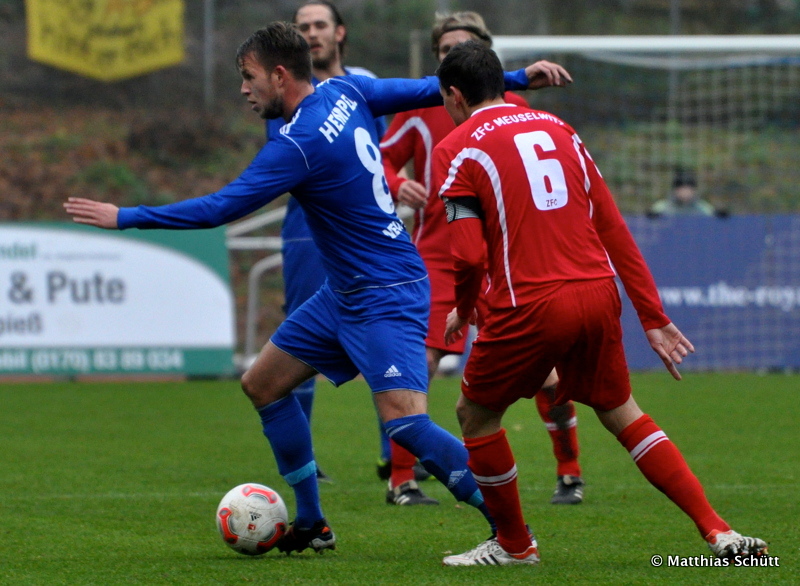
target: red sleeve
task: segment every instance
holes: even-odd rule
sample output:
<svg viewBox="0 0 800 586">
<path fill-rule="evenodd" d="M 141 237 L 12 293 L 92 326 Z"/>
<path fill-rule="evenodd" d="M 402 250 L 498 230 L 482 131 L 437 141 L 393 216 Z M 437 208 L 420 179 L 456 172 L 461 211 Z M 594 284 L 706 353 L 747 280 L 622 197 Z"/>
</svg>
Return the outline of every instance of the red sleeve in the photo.
<svg viewBox="0 0 800 586">
<path fill-rule="evenodd" d="M 486 270 L 485 266 L 486 260 L 482 221 L 476 218 L 466 218 L 454 221 L 449 224 L 449 229 L 455 274 L 455 293 L 457 312 L 462 319 L 470 319 L 483 286 Z"/>
<path fill-rule="evenodd" d="M 662 327 L 671 322 L 664 312 L 653 277 L 615 202 L 605 182 L 585 148 L 581 144 L 581 149 L 585 156 L 588 176 L 591 183 L 590 194 L 593 210 L 593 223 L 600 239 L 632 303 L 645 330 Z"/>
<path fill-rule="evenodd" d="M 399 188 L 407 179 L 397 176 L 401 169 L 412 159 L 414 152 L 414 133 L 407 130 L 399 134 L 405 123 L 411 116 L 411 112 L 402 112 L 395 115 L 381 142 L 381 151 L 386 179 L 392 197 L 396 199 Z"/>
<path fill-rule="evenodd" d="M 462 218 L 448 222 L 450 246 L 455 274 L 455 293 L 457 312 L 461 318 L 470 319 L 481 290 L 486 270 L 486 248 L 484 244 L 483 223 L 479 218 Z M 432 159 L 432 181 L 435 192 L 439 197 L 453 199 L 461 197 L 477 197 L 465 179 L 466 168 L 463 164 L 453 179 L 449 181 L 450 157 L 445 145 L 451 141 L 446 140 L 434 149 Z"/>
</svg>

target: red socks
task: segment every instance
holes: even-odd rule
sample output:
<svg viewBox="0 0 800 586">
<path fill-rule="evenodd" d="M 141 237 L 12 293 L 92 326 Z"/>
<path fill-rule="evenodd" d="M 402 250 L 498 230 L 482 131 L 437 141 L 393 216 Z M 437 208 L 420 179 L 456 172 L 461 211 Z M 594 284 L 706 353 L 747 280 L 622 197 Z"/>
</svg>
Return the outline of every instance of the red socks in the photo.
<svg viewBox="0 0 800 586">
<path fill-rule="evenodd" d="M 536 403 L 540 416 L 550 435 L 553 446 L 553 452 L 557 462 L 557 476 L 569 475 L 581 477 L 581 470 L 577 460 L 579 451 L 576 426 L 577 422 L 576 414 L 574 405 L 571 401 L 559 406 L 554 405 L 554 399 L 546 389 L 541 389 L 535 396 Z"/>
<path fill-rule="evenodd" d="M 484 497 L 486 506 L 497 524 L 498 541 L 505 551 L 512 553 L 523 553 L 531 546 L 531 539 L 522 515 L 517 484 L 517 471 L 513 455 L 504 429 L 494 434 L 477 438 L 465 438 L 464 443 L 469 453 L 468 465 Z"/>
<path fill-rule="evenodd" d="M 390 440 L 391 460 L 392 465 L 390 482 L 392 488 L 396 488 L 402 484 L 415 478 L 413 467 L 416 462 L 416 457 L 410 452 L 396 443 L 394 440 Z"/>
<path fill-rule="evenodd" d="M 717 514 L 708 502 L 701 484 L 691 471 L 678 449 L 648 415 L 643 415 L 628 426 L 616 438 L 629 452 L 640 470 L 650 483 L 663 493 L 691 518 L 704 538 L 713 530 L 726 531 L 731 528 Z"/>
</svg>

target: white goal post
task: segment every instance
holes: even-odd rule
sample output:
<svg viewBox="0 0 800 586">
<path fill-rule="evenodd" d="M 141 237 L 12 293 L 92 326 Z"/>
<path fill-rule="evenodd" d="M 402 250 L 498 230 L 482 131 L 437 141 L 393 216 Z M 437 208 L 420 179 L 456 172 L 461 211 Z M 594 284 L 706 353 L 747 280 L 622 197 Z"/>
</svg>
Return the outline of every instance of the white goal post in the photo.
<svg viewBox="0 0 800 586">
<path fill-rule="evenodd" d="M 752 53 L 757 52 L 800 55 L 800 35 L 688 35 L 606 36 L 498 36 L 493 37 L 493 48 L 503 62 L 513 59 L 526 57 L 538 53 L 591 53 L 602 52 L 667 54 L 672 53 L 684 54 L 697 53 Z"/>
</svg>

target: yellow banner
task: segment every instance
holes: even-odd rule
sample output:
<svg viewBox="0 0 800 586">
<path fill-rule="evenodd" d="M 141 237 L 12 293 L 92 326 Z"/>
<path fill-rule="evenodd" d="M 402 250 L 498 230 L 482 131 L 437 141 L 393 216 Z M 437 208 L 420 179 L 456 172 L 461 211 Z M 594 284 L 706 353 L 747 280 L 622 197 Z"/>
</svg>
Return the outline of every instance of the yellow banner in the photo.
<svg viewBox="0 0 800 586">
<path fill-rule="evenodd" d="M 103 81 L 112 81 L 132 77 L 180 63 L 184 57 L 184 0 L 26 0 L 28 47 L 28 55 L 31 59 L 66 70 Z"/>
</svg>

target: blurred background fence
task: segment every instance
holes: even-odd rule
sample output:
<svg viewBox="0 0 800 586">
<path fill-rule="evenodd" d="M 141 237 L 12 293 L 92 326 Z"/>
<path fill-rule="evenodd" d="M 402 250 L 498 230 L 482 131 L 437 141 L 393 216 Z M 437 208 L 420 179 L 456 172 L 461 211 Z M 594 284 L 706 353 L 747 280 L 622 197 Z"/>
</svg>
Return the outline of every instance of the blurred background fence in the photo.
<svg viewBox="0 0 800 586">
<path fill-rule="evenodd" d="M 0 221 L 63 220 L 60 204 L 67 195 L 98 197 L 123 205 L 170 202 L 214 191 L 236 176 L 263 143 L 263 125 L 243 104 L 233 59 L 238 43 L 267 21 L 290 18 L 301 2 L 282 0 L 185 0 L 184 60 L 179 65 L 128 80 L 103 83 L 37 63 L 27 58 L 25 0 L 0 0 Z M 532 106 L 557 113 L 575 127 L 588 146 L 627 215 L 642 215 L 654 201 L 668 196 L 675 166 L 694 169 L 701 196 L 730 214 L 792 214 L 800 211 L 800 148 L 796 147 L 800 117 L 800 64 L 795 51 L 675 54 L 631 52 L 540 50 L 525 55 L 526 60 L 544 58 L 564 63 L 576 81 L 567 89 L 527 93 Z M 364 66 L 383 76 L 433 73 L 435 66 L 427 39 L 435 10 L 476 10 L 482 13 L 494 35 L 794 35 L 800 33 L 800 0 L 481 0 L 343 0 L 337 3 L 349 28 L 345 63 Z M 237 300 L 237 330 L 240 347 L 245 337 L 246 277 L 252 265 L 267 254 L 260 250 L 237 250 L 231 252 L 231 274 Z M 265 276 L 259 304 L 259 345 L 282 319 L 282 283 L 279 273 Z M 255 231 L 260 236 L 277 236 L 278 223 Z M 63 0 L 78 9 L 85 1 Z M 523 64 L 509 56 L 509 67 Z M 151 0 L 116 0 L 131 3 Z"/>
</svg>

